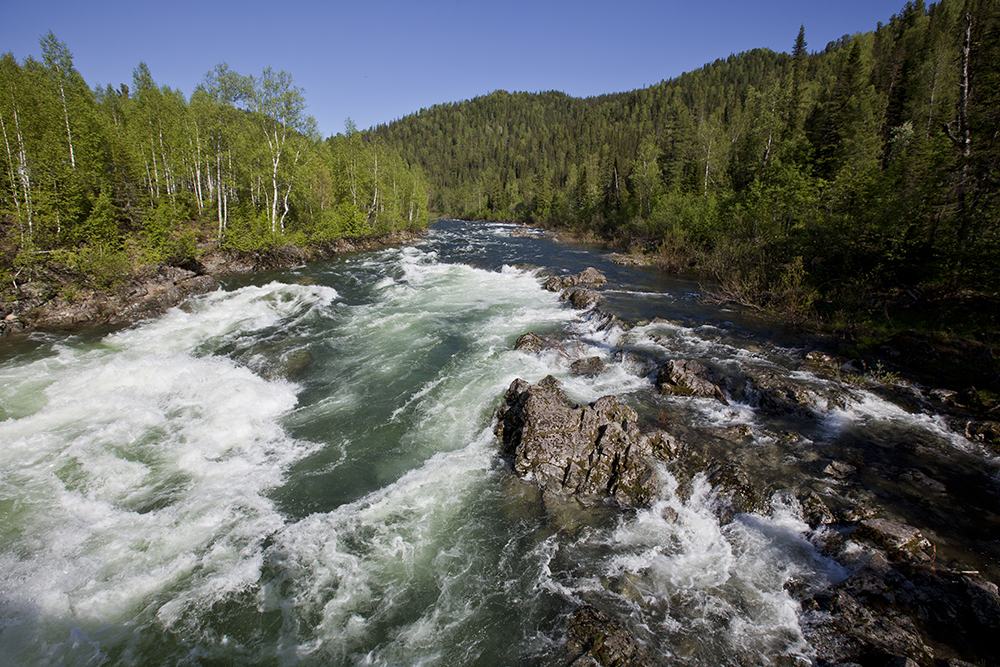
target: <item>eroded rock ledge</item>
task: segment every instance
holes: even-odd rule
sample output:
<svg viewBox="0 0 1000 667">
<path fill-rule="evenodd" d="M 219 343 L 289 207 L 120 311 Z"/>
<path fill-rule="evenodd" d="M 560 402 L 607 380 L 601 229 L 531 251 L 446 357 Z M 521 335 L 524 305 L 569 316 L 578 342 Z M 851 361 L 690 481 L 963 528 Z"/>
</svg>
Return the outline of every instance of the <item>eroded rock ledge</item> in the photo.
<svg viewBox="0 0 1000 667">
<path fill-rule="evenodd" d="M 338 254 L 377 249 L 412 242 L 423 233 L 403 230 L 384 236 L 359 239 L 341 239 L 328 244 L 307 249 L 293 246 L 250 252 L 222 251 L 214 250 L 186 263 L 181 267 L 167 265 L 151 269 L 151 273 L 135 278 L 118 290 L 72 289 L 72 279 L 53 270 L 48 270 L 43 277 L 16 284 L 10 303 L 0 303 L 0 335 L 39 329 L 57 330 L 97 324 L 124 325 L 161 314 L 192 296 L 213 291 L 220 287 L 215 278 L 290 267 L 331 257 Z"/>
<path fill-rule="evenodd" d="M 88 324 L 126 324 L 150 317 L 158 316 L 192 296 L 218 290 L 219 284 L 213 277 L 180 268 L 165 266 L 155 273 L 131 284 L 128 289 L 115 293 L 91 291 L 79 296 L 73 300 L 41 294 L 28 301 L 29 308 L 19 313 L 9 311 L 0 325 L 0 333 L 15 332 L 34 329 L 66 329 Z"/>
</svg>

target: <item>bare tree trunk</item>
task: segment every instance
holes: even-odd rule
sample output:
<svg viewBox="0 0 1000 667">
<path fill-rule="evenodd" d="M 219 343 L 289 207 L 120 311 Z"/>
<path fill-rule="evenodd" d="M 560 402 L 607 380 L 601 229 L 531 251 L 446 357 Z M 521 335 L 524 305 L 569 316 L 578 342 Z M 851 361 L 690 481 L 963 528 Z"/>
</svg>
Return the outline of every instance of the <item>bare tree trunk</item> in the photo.
<svg viewBox="0 0 1000 667">
<path fill-rule="evenodd" d="M 221 247 L 224 239 L 225 226 L 223 212 L 223 194 L 221 164 L 221 155 L 218 151 L 216 154 L 216 179 L 217 197 L 218 229 L 218 241 Z"/>
<path fill-rule="evenodd" d="M 377 209 L 379 198 L 378 165 L 377 143 L 373 143 L 374 155 L 374 167 L 373 171 L 374 177 L 374 188 L 373 200 L 368 212 L 369 226 L 374 230 L 377 219 Z"/>
</svg>

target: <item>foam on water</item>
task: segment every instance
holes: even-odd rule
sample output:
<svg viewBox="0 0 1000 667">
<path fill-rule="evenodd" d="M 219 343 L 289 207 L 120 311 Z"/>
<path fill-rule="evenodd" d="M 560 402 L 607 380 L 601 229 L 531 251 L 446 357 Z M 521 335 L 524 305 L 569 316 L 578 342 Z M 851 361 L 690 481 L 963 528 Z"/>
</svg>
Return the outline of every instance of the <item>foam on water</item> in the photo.
<svg viewBox="0 0 1000 667">
<path fill-rule="evenodd" d="M 279 422 L 296 404 L 295 386 L 285 381 L 268 382 L 225 357 L 205 356 L 202 350 L 245 336 L 336 297 L 334 291 L 278 285 L 210 295 L 194 302 L 188 311 L 174 310 L 162 318 L 110 336 L 95 345 L 56 344 L 53 356 L 25 365 L 7 364 L 3 372 L 16 381 L 3 385 L 4 404 L 13 403 L 10 392 L 37 391 L 31 407 L 0 423 L 0 502 L 6 503 L 0 531 L 4 548 L 0 556 L 0 651 L 10 659 L 31 665 L 33 656 L 59 656 L 59 661 L 92 660 L 94 643 L 84 637 L 155 618 L 168 627 L 245 588 L 259 577 L 262 541 L 284 524 L 266 493 L 281 483 L 284 470 L 314 446 L 288 438 Z"/>
<path fill-rule="evenodd" d="M 510 238 L 508 224 L 438 230 L 417 246 L 356 255 L 284 274 L 295 285 L 276 282 L 206 295 L 157 319 L 92 342 L 55 338 L 31 354 L 0 363 L 0 635 L 0 656 L 16 665 L 185 664 L 352 665 L 551 664 L 561 659 L 566 616 L 577 604 L 592 603 L 614 611 L 663 664 L 758 664 L 810 657 L 787 584 L 820 588 L 848 574 L 817 553 L 794 499 L 777 496 L 770 512 L 720 520 L 714 490 L 700 477 L 683 493 L 665 471 L 663 501 L 615 520 L 556 531 L 533 487 L 513 479 L 497 456 L 492 412 L 512 380 L 557 376 L 572 400 L 585 404 L 609 393 L 681 415 L 683 426 L 721 429 L 745 425 L 765 431 L 752 405 L 656 395 L 650 389 L 651 358 L 699 357 L 717 365 L 770 364 L 782 353 L 745 344 L 726 324 L 693 328 L 659 322 L 625 331 L 596 315 L 581 316 L 543 289 L 540 271 L 506 266 L 503 252 L 525 241 Z M 847 406 L 819 416 L 822 434 L 883 423 L 907 423 L 941 438 L 949 433 L 938 421 L 900 412 L 871 395 L 860 393 Z M 513 341 L 527 330 L 569 342 L 539 354 L 513 351 Z M 594 378 L 572 374 L 573 360 L 599 356 L 608 369 Z"/>
</svg>

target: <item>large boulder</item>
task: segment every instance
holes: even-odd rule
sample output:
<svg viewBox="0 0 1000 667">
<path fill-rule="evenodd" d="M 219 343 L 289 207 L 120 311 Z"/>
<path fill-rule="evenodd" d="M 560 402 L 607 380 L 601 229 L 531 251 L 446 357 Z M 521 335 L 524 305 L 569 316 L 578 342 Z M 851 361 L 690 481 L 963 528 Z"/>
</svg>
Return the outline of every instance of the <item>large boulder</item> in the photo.
<svg viewBox="0 0 1000 667">
<path fill-rule="evenodd" d="M 601 294 L 592 290 L 586 289 L 571 289 L 565 291 L 560 297 L 560 301 L 569 301 L 573 308 L 579 310 L 588 310 L 595 307 L 604 301 L 605 297 Z"/>
<path fill-rule="evenodd" d="M 554 292 L 559 292 L 567 288 L 582 285 L 602 285 L 607 283 L 606 276 L 601 272 L 593 267 L 589 267 L 576 275 L 560 276 L 552 276 L 545 282 L 543 286 L 546 290 Z"/>
<path fill-rule="evenodd" d="M 676 441 L 664 432 L 645 434 L 639 431 L 637 413 L 613 396 L 602 397 L 590 405 L 579 406 L 569 403 L 556 378 L 548 376 L 535 385 L 518 378 L 511 384 L 497 413 L 498 421 L 495 431 L 502 444 L 502 454 L 517 474 L 534 480 L 546 495 L 572 495 L 582 502 L 596 502 L 609 497 L 625 505 L 644 505 L 655 499 L 660 487 L 653 463 L 676 455 L 678 448 Z"/>
<path fill-rule="evenodd" d="M 655 382 L 657 387 L 662 393 L 680 395 L 716 398 L 725 404 L 728 402 L 720 384 L 723 379 L 721 375 L 704 364 L 695 360 L 687 360 L 673 359 L 668 361 L 660 367 Z"/>
</svg>

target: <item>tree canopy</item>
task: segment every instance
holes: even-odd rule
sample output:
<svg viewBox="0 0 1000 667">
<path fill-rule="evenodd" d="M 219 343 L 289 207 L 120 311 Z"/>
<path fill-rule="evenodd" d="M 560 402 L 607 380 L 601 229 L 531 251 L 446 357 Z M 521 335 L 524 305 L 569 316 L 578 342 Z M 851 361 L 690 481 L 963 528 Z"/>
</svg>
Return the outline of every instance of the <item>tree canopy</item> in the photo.
<svg viewBox="0 0 1000 667">
<path fill-rule="evenodd" d="M 25 279 L 36 261 L 55 262 L 89 275 L 103 275 L 109 284 L 146 264 L 191 259 L 200 248 L 251 250 L 293 243 L 304 245 L 328 243 L 343 236 L 371 235 L 424 226 L 428 223 L 425 177 L 390 148 L 368 136 L 320 138 L 307 111 L 305 92 L 293 84 L 292 75 L 267 68 L 259 75 L 241 75 L 223 62 L 207 73 L 189 101 L 180 91 L 157 84 L 145 62 L 136 65 L 131 85 L 90 89 L 74 66 L 71 51 L 50 32 L 40 39 L 43 59 L 18 62 L 10 52 L 0 57 L 0 243 L 3 253 L 0 272 Z"/>
<path fill-rule="evenodd" d="M 807 48 L 808 25 L 789 37 L 790 54 L 758 49 L 714 61 L 701 69 L 633 92 L 578 99 L 557 92 L 521 93 L 496 92 L 464 102 L 438 105 L 375 129 L 373 134 L 429 174 L 431 208 L 454 217 L 512 219 L 561 227 L 640 251 L 657 252 L 662 261 L 700 269 L 723 284 L 722 291 L 753 305 L 798 308 L 816 303 L 854 311 L 879 310 L 877 303 L 888 293 L 962 289 L 993 293 L 1000 261 L 1000 198 L 997 185 L 1000 3 L 995 0 L 944 0 L 936 4 L 912 2 L 873 31 L 843 37 L 810 54 Z"/>
</svg>

